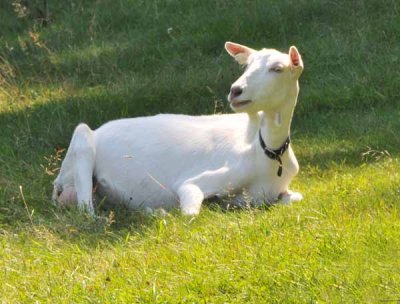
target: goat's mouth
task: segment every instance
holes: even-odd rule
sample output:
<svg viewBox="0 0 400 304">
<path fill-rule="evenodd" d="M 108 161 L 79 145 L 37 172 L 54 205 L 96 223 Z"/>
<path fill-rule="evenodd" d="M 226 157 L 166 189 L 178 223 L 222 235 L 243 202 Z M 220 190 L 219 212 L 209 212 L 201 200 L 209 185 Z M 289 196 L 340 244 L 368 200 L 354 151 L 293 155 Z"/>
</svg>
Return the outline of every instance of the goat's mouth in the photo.
<svg viewBox="0 0 400 304">
<path fill-rule="evenodd" d="M 248 105 L 253 101 L 251 100 L 246 100 L 240 101 L 234 100 L 230 102 L 231 107 L 237 109 L 242 108 Z"/>
</svg>

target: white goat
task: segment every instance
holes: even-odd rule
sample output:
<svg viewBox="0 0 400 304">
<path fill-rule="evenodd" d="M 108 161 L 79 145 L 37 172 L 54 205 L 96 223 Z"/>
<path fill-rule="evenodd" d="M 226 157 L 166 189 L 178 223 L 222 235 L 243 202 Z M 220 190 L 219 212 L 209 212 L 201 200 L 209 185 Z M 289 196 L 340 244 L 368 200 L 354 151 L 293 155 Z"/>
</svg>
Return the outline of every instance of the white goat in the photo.
<svg viewBox="0 0 400 304">
<path fill-rule="evenodd" d="M 97 192 L 111 200 L 126 203 L 132 207 L 168 208 L 179 205 L 184 215 L 195 215 L 199 213 L 203 200 L 208 197 L 232 195 L 238 200 L 248 195 L 256 205 L 280 200 L 285 203 L 302 199 L 302 194 L 288 191 L 289 183 L 298 172 L 299 166 L 289 143 L 291 121 L 299 90 L 298 79 L 303 70 L 302 59 L 296 47 L 291 46 L 288 55 L 272 49 L 256 50 L 227 41 L 224 48 L 242 65 L 248 65 L 244 73 L 232 86 L 228 99 L 232 109 L 236 114 L 201 116 L 172 115 L 168 114 L 110 121 L 93 132 L 86 124 L 81 124 L 75 129 L 70 145 L 58 176 L 54 182 L 53 199 L 62 204 L 77 202 L 79 207 L 94 213 L 92 200 L 93 176 L 97 182 Z"/>
</svg>

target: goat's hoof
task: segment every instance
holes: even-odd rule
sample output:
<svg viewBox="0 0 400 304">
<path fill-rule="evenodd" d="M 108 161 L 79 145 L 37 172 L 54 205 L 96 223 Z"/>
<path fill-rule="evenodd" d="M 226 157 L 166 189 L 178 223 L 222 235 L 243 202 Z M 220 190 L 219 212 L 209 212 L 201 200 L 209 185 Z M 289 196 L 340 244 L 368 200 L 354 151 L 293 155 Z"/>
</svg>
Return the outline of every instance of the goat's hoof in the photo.
<svg viewBox="0 0 400 304">
<path fill-rule="evenodd" d="M 200 210 L 198 208 L 192 207 L 193 208 L 188 207 L 190 208 L 182 208 L 181 211 L 184 216 L 197 216 L 199 214 Z"/>
<path fill-rule="evenodd" d="M 302 194 L 298 192 L 293 192 L 289 190 L 287 192 L 280 195 L 279 203 L 287 205 L 291 203 L 301 201 L 303 198 Z"/>
</svg>

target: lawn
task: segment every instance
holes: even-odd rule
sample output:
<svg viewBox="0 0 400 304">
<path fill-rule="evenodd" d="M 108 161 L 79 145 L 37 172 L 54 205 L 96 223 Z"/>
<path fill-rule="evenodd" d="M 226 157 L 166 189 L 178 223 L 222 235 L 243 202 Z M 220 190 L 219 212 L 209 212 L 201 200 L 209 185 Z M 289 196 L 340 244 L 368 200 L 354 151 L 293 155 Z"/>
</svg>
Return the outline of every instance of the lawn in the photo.
<svg viewBox="0 0 400 304">
<path fill-rule="evenodd" d="M 46 10 L 42 1 L 2 0 L 0 6 L 0 297 L 2 303 L 364 303 L 396 303 L 400 301 L 400 121 L 399 89 L 400 77 L 400 2 L 392 0 L 333 1 L 329 0 L 210 1 L 141 0 L 49 1 Z M 94 128 L 111 119 L 167 113 L 182 113 L 195 115 L 231 112 L 225 99 L 231 84 L 242 71 L 222 47 L 227 40 L 258 48 L 267 47 L 287 51 L 290 45 L 296 45 L 303 57 L 305 69 L 300 81 L 300 94 L 292 126 L 292 144 L 301 168 L 290 188 L 303 194 L 305 200 L 289 206 L 226 211 L 219 205 L 209 201 L 196 218 L 183 217 L 176 209 L 166 215 L 147 215 L 113 204 L 97 207 L 98 219 L 74 210 L 51 205 L 52 184 L 75 126 L 82 120 Z"/>
</svg>

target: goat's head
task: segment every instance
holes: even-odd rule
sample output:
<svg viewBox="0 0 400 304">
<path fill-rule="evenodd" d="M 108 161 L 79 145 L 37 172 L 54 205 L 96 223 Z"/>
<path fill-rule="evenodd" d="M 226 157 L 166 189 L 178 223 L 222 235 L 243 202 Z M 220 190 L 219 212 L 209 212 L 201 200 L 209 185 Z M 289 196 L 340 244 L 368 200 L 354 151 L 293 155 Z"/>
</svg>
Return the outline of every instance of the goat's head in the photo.
<svg viewBox="0 0 400 304">
<path fill-rule="evenodd" d="M 264 49 L 257 51 L 242 45 L 230 42 L 225 42 L 225 48 L 230 55 L 233 56 L 238 63 L 247 66 L 242 76 L 233 83 L 228 98 L 231 108 L 236 112 L 252 112 L 276 110 L 284 106 L 289 106 L 294 107 L 298 91 L 298 80 L 303 70 L 303 63 L 300 55 L 296 47 L 291 46 L 288 54 L 282 53 L 273 49 Z"/>
</svg>

